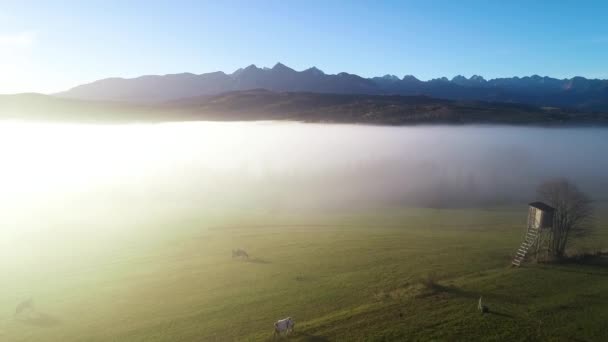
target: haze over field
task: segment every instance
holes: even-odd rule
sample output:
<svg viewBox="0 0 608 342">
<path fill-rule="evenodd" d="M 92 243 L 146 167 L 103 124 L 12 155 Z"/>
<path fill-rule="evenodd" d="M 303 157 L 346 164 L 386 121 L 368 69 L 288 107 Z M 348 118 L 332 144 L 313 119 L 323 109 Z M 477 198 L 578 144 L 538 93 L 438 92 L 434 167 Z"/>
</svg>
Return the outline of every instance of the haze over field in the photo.
<svg viewBox="0 0 608 342">
<path fill-rule="evenodd" d="M 530 128 L 495 126 L 422 126 L 398 128 L 350 125 L 327 125 L 269 122 L 245 123 L 218 123 L 206 122 L 116 125 L 48 124 L 5 122 L 0 125 L 0 143 L 4 167 L 0 170 L 2 191 L 0 198 L 3 206 L 32 206 L 34 198 L 40 207 L 53 206 L 65 202 L 76 205 L 84 199 L 101 206 L 110 198 L 121 199 L 136 207 L 141 200 L 174 206 L 178 203 L 203 206 L 254 207 L 269 210 L 308 208 L 323 209 L 367 208 L 405 205 L 443 207 L 479 206 L 520 202 L 533 197 L 536 184 L 546 178 L 565 177 L 573 179 L 598 199 L 603 199 L 608 186 L 604 171 L 608 166 L 608 160 L 602 157 L 607 145 L 605 128 Z"/>
</svg>

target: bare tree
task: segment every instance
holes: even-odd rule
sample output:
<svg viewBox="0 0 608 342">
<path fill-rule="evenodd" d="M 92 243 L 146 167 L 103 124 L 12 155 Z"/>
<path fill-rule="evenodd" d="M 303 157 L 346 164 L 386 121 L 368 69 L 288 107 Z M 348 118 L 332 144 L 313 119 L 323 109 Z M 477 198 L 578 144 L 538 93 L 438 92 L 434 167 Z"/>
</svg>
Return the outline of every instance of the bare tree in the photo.
<svg viewBox="0 0 608 342">
<path fill-rule="evenodd" d="M 575 185 L 565 179 L 556 179 L 544 183 L 539 186 L 537 190 L 539 197 L 555 208 L 555 214 L 551 231 L 548 243 L 548 255 L 554 258 L 561 258 L 565 255 L 567 244 L 571 238 L 583 236 L 590 232 L 591 228 L 592 208 L 590 198 Z"/>
</svg>

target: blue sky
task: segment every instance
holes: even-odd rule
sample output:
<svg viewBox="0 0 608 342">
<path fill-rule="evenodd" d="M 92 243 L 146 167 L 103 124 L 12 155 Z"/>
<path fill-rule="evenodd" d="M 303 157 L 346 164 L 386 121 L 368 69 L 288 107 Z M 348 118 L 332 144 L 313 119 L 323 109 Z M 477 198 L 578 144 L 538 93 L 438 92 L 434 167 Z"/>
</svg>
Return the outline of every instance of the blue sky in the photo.
<svg viewBox="0 0 608 342">
<path fill-rule="evenodd" d="M 200 73 L 221 70 L 228 72 L 250 64 L 270 67 L 279 61 L 298 70 L 316 66 L 328 73 L 349 72 L 368 77 L 390 73 L 400 76 L 412 74 L 422 79 L 446 76 L 479 74 L 487 78 L 538 74 L 562 78 L 578 75 L 594 78 L 608 78 L 608 1 L 294 1 L 22 1 L 0 0 L 0 93 L 26 92 L 54 92 L 105 77 L 133 77 L 141 75 L 187 72 Z"/>
</svg>

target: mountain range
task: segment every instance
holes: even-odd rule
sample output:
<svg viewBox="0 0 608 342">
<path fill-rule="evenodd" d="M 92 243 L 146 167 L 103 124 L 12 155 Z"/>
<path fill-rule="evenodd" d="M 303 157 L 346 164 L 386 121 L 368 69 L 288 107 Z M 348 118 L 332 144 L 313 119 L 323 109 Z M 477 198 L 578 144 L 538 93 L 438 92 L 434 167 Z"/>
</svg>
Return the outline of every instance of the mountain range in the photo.
<svg viewBox="0 0 608 342">
<path fill-rule="evenodd" d="M 109 78 L 78 86 L 66 91 L 54 95 L 62 97 L 84 100 L 125 102 L 129 103 L 148 104 L 161 103 L 185 98 L 217 95 L 222 93 L 255 89 L 264 89 L 276 92 L 304 92 L 342 94 L 426 96 L 435 98 L 462 101 L 479 101 L 527 104 L 542 107 L 556 107 L 587 111 L 608 111 L 608 80 L 590 79 L 575 77 L 568 79 L 559 79 L 535 75 L 526 77 L 499 78 L 488 80 L 476 75 L 469 78 L 460 75 L 450 79 L 443 77 L 423 82 L 410 74 L 400 78 L 394 75 L 387 75 L 380 77 L 366 78 L 344 72 L 336 74 L 327 74 L 315 67 L 301 71 L 297 71 L 278 62 L 273 68 L 260 68 L 253 65 L 239 69 L 230 74 L 219 71 L 200 75 L 189 73 L 162 75 L 151 75 L 128 79 L 120 78 Z"/>
</svg>

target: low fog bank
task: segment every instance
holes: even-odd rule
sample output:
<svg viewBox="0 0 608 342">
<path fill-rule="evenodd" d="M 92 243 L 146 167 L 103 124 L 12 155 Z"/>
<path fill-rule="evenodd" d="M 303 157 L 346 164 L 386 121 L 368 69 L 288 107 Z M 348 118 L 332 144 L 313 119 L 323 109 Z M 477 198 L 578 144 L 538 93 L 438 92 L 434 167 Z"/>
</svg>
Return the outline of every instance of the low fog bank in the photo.
<svg viewBox="0 0 608 342">
<path fill-rule="evenodd" d="M 306 208 L 327 209 L 361 209 L 391 206 L 416 206 L 440 208 L 459 207 L 481 207 L 501 204 L 524 203 L 534 200 L 537 185 L 548 179 L 565 176 L 578 184 L 596 200 L 603 200 L 608 188 L 608 179 L 605 175 L 608 159 L 603 153 L 608 143 L 608 130 L 582 129 L 555 129 L 496 127 L 416 127 L 412 128 L 344 127 L 302 127 L 301 135 L 277 142 L 264 153 L 259 161 L 248 163 L 217 173 L 200 170 L 216 181 L 206 189 L 219 201 L 247 207 L 263 205 L 272 209 Z"/>
<path fill-rule="evenodd" d="M 0 124 L 3 167 L 0 171 L 2 191 L 0 203 L 15 209 L 63 207 L 71 211 L 82 205 L 91 208 L 106 207 L 121 211 L 187 207 L 276 210 L 305 209 L 370 209 L 389 206 L 456 207 L 519 203 L 533 200 L 536 186 L 545 179 L 567 176 L 597 200 L 603 200 L 608 186 L 607 168 L 608 128 L 533 128 L 498 126 L 442 126 L 388 127 L 261 122 L 253 123 L 187 123 L 113 126 L 7 123 Z"/>
</svg>

